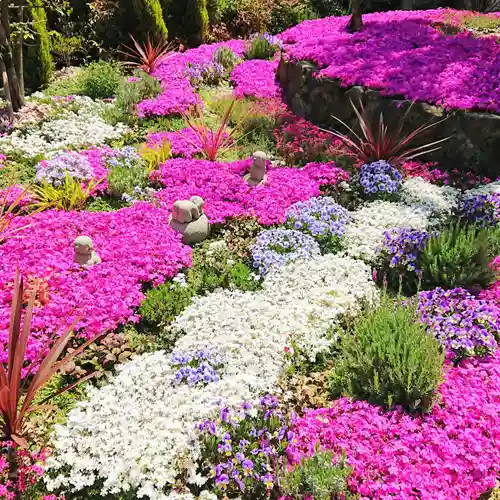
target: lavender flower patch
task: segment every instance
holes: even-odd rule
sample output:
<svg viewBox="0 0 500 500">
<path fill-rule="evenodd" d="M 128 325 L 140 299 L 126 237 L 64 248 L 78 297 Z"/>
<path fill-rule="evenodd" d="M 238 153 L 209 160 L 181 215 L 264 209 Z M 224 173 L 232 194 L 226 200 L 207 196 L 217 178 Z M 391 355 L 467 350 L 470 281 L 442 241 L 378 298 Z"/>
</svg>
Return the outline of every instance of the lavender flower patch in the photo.
<svg viewBox="0 0 500 500">
<path fill-rule="evenodd" d="M 219 372 L 223 365 L 222 360 L 213 355 L 209 352 L 200 351 L 193 354 L 172 353 L 172 359 L 173 367 L 177 370 L 175 377 L 175 383 L 178 384 L 186 383 L 190 386 L 201 385 L 206 385 L 212 382 L 219 382 L 220 379 Z"/>
<path fill-rule="evenodd" d="M 47 181 L 55 186 L 59 186 L 63 184 L 66 174 L 75 179 L 87 181 L 93 178 L 93 170 L 91 164 L 85 156 L 75 152 L 69 152 L 60 153 L 49 160 L 41 160 L 37 167 L 36 181 Z"/>
<path fill-rule="evenodd" d="M 280 229 L 262 231 L 258 236 L 256 242 L 251 248 L 251 252 L 254 266 L 261 275 L 265 275 L 273 268 L 277 268 L 299 259 L 305 259 L 320 255 L 320 247 L 313 237 L 296 230 Z"/>
<path fill-rule="evenodd" d="M 313 237 L 320 245 L 324 250 L 335 251 L 340 245 L 340 240 L 345 231 L 345 225 L 348 220 L 348 211 L 343 207 L 339 205 L 330 197 L 319 197 L 317 198 L 312 198 L 304 202 L 298 202 L 291 206 L 286 215 L 288 227 L 305 233 Z"/>
<path fill-rule="evenodd" d="M 224 79 L 228 77 L 227 71 L 222 64 L 214 61 L 207 62 L 188 64 L 185 71 L 185 75 L 189 80 L 193 87 L 198 87 L 203 84 L 210 85 L 217 85 Z"/>
<path fill-rule="evenodd" d="M 402 180 L 402 176 L 400 172 L 383 159 L 382 160 L 363 165 L 360 174 L 360 184 L 363 189 L 363 194 L 371 198 L 379 198 L 384 199 L 389 198 L 393 198 L 400 188 Z"/>
<path fill-rule="evenodd" d="M 106 163 L 108 168 L 119 167 L 131 168 L 138 165 L 142 163 L 142 159 L 133 146 L 127 146 L 120 149 L 116 149 L 110 150 L 105 153 Z"/>
<path fill-rule="evenodd" d="M 478 299 L 463 289 L 444 290 L 439 288 L 429 291 L 420 292 L 417 311 L 422 322 L 439 341 L 459 359 L 470 356 L 484 355 L 490 353 L 496 348 L 497 344 L 495 337 L 500 328 L 500 309 L 492 302 Z"/>
</svg>

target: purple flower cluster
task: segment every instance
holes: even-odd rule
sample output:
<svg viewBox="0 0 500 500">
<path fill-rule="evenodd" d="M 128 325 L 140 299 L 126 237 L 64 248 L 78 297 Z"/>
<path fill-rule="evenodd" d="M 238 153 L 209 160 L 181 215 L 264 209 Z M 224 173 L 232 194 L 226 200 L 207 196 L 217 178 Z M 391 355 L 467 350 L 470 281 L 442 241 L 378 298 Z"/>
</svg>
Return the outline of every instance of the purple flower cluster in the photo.
<svg viewBox="0 0 500 500">
<path fill-rule="evenodd" d="M 67 174 L 71 177 L 78 180 L 85 181 L 92 179 L 93 175 L 93 171 L 90 163 L 84 155 L 74 152 L 69 151 L 58 154 L 49 160 L 42 160 L 37 166 L 36 180 L 41 181 L 46 181 L 56 186 L 62 185 Z"/>
<path fill-rule="evenodd" d="M 190 386 L 199 385 L 201 384 L 206 385 L 212 382 L 218 382 L 220 379 L 218 371 L 222 368 L 222 364 L 221 360 L 209 352 L 200 351 L 193 354 L 172 353 L 172 362 L 177 371 L 175 375 L 175 383 L 178 384 L 185 382 Z"/>
<path fill-rule="evenodd" d="M 118 149 L 110 149 L 104 153 L 106 163 L 109 168 L 118 167 L 132 168 L 132 167 L 136 166 L 142 162 L 142 158 L 141 157 L 133 146 L 125 146 L 124 148 Z"/>
<path fill-rule="evenodd" d="M 320 248 L 317 242 L 310 236 L 299 231 L 283 229 L 277 229 L 262 231 L 258 236 L 256 242 L 251 248 L 252 259 L 254 267 L 258 270 L 259 274 L 264 275 L 274 268 L 283 266 L 296 260 L 314 257 L 320 255 Z"/>
<path fill-rule="evenodd" d="M 483 355 L 493 351 L 497 345 L 495 338 L 500 330 L 500 310 L 494 302 L 478 299 L 463 289 L 444 290 L 439 288 L 429 291 L 420 292 L 417 311 L 422 322 L 447 349 L 451 350 L 453 354 L 459 358 L 477 355 Z"/>
<path fill-rule="evenodd" d="M 390 195 L 397 193 L 401 183 L 402 179 L 401 173 L 387 162 L 383 160 L 378 161 L 363 165 L 360 172 L 360 183 L 363 188 L 364 194 L 371 196 L 379 194 L 385 195 L 389 194 Z"/>
<path fill-rule="evenodd" d="M 483 194 L 470 197 L 465 200 L 462 207 L 462 214 L 468 221 L 479 224 L 483 226 L 497 225 L 500 220 L 500 193 L 494 193 L 490 194 Z"/>
<path fill-rule="evenodd" d="M 237 409 L 222 408 L 218 419 L 205 421 L 197 426 L 204 439 L 202 453 L 204 461 L 208 466 L 215 490 L 221 497 L 228 495 L 231 499 L 244 493 L 251 498 L 263 498 L 269 495 L 275 484 L 276 469 L 282 462 L 282 457 L 289 441 L 294 438 L 284 417 L 277 409 L 277 402 L 274 397 L 264 396 L 256 407 L 251 403 L 244 403 Z"/>
<path fill-rule="evenodd" d="M 321 243 L 330 240 L 334 240 L 338 241 L 343 235 L 345 231 L 345 225 L 348 219 L 348 211 L 343 207 L 337 204 L 332 197 L 322 197 L 312 198 L 306 201 L 296 203 L 290 207 L 287 213 L 287 224 L 292 228 L 310 235 Z"/>
<path fill-rule="evenodd" d="M 419 231 L 414 229 L 402 228 L 395 228 L 384 233 L 385 239 L 380 252 L 384 258 L 390 259 L 389 267 L 393 268 L 397 268 L 402 271 L 406 270 L 411 271 L 420 271 L 417 267 L 417 262 L 419 255 L 423 250 L 430 234 L 425 231 Z"/>
<path fill-rule="evenodd" d="M 223 79 L 227 77 L 227 71 L 221 64 L 212 60 L 213 61 L 198 63 L 188 64 L 185 73 L 190 82 L 193 87 L 198 88 L 203 84 L 210 85 L 218 85 Z"/>
</svg>

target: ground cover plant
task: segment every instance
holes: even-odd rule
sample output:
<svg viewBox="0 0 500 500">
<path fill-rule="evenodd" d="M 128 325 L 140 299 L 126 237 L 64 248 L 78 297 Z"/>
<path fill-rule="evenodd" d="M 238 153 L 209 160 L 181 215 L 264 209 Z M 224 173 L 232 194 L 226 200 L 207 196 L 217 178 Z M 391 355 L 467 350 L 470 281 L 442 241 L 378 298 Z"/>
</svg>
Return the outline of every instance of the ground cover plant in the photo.
<svg viewBox="0 0 500 500">
<path fill-rule="evenodd" d="M 148 25 L 161 26 L 161 33 L 133 34 L 121 64 L 108 58 L 71 70 L 32 96 L 0 136 L 0 360 L 8 367 L 0 400 L 4 433 L 0 449 L 0 497 L 26 500 L 101 499 L 203 500 L 230 499 L 487 499 L 499 476 L 500 341 L 500 181 L 470 171 L 466 160 L 448 172 L 425 154 L 442 143 L 429 126 L 427 144 L 421 148 L 410 141 L 423 131 L 417 124 L 405 135 L 375 120 L 355 142 L 328 132 L 293 113 L 276 77 L 281 58 L 317 63 L 315 78 L 334 78 L 344 86 L 361 85 L 406 98 L 454 109 L 499 111 L 498 44 L 488 33 L 497 20 L 445 9 L 365 14 L 361 31 L 349 33 L 347 16 L 310 20 L 272 36 L 262 27 L 288 25 L 292 7 L 281 1 L 280 20 L 274 5 L 241 8 L 228 25 L 246 37 L 185 49 L 182 39 L 168 45 L 159 1 L 147 3 Z M 189 2 L 190 41 L 223 32 L 224 2 Z M 67 360 L 45 369 L 56 353 Z M 43 401 L 54 392 L 55 413 Z M 55 375 L 40 389 L 40 374 Z M 179 15 L 173 2 L 170 20 Z M 270 21 L 258 18 L 268 9 Z"/>
</svg>

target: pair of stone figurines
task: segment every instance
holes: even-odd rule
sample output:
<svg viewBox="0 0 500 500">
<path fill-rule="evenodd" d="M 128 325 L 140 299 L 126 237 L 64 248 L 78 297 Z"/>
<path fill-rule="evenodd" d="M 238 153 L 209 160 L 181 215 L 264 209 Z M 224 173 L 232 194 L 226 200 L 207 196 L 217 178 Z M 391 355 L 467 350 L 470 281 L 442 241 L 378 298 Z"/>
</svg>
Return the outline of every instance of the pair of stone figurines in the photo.
<svg viewBox="0 0 500 500">
<path fill-rule="evenodd" d="M 204 200 L 199 196 L 194 196 L 189 200 L 179 200 L 174 203 L 172 213 L 169 220 L 170 227 L 182 235 L 184 244 L 192 244 L 202 241 L 208 237 L 210 233 L 210 225 L 208 217 L 203 213 Z M 100 263 L 101 259 L 94 249 L 92 239 L 87 236 L 80 236 L 75 239 L 74 245 L 75 253 L 74 261 L 81 266 L 85 267 Z M 250 186 L 254 186 L 264 184 L 267 179 L 266 171 L 267 157 L 265 153 L 257 151 L 253 155 L 253 162 L 249 172 L 244 178 Z"/>
</svg>

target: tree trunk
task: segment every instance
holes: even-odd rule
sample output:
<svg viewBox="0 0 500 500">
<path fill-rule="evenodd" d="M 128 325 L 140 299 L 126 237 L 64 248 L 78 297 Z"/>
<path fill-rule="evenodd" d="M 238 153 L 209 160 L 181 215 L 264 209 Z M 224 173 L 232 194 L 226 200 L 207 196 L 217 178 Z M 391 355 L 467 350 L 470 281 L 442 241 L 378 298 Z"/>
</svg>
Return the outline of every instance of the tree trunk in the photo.
<svg viewBox="0 0 500 500">
<path fill-rule="evenodd" d="M 9 121 L 13 121 L 13 111 L 12 100 L 10 92 L 9 82 L 5 65 L 0 54 L 0 73 L 2 80 L 5 98 L 7 102 L 7 109 Z"/>
<path fill-rule="evenodd" d="M 9 90 L 10 90 L 10 101 L 14 111 L 18 111 L 24 104 L 24 99 L 20 91 L 19 83 L 14 65 L 9 34 L 10 32 L 9 20 L 5 13 L 6 0 L 3 0 L 1 6 L 0 11 L 2 14 L 2 18 L 0 24 L 0 56 L 3 60 L 3 63 L 7 77 Z"/>
<path fill-rule="evenodd" d="M 24 72 L 23 49 L 23 32 L 21 27 L 20 32 L 16 35 L 15 44 L 15 68 L 19 83 L 20 94 L 24 98 L 25 94 L 24 81 Z M 18 6 L 18 21 L 22 27 L 24 20 L 24 6 Z"/>
<path fill-rule="evenodd" d="M 347 27 L 348 31 L 353 32 L 360 31 L 363 26 L 362 15 L 362 0 L 351 0 L 352 15 L 349 22 Z"/>
</svg>

